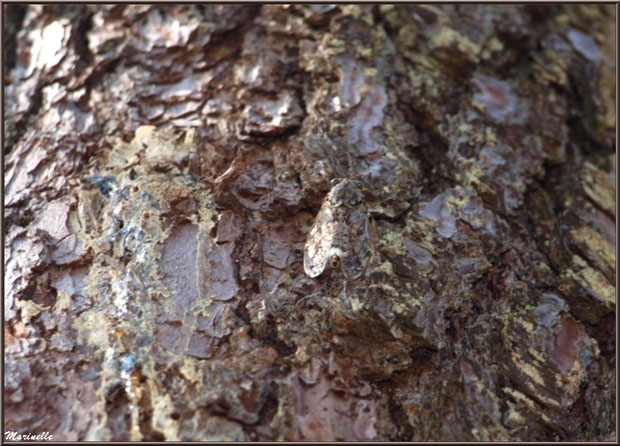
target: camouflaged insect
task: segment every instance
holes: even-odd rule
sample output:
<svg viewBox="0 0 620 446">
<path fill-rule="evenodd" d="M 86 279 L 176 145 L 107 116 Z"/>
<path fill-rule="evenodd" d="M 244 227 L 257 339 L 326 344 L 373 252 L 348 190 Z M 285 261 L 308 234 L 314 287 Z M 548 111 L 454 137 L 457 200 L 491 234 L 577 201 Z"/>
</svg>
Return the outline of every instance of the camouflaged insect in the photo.
<svg viewBox="0 0 620 446">
<path fill-rule="evenodd" d="M 306 241 L 304 252 L 304 271 L 310 277 L 316 277 L 323 273 L 329 260 L 333 266 L 339 260 L 346 275 L 350 279 L 357 279 L 364 273 L 371 255 L 368 222 L 368 215 L 361 189 L 361 184 L 357 181 L 346 179 L 334 179 L 332 183 L 332 188 L 324 201 Z"/>
</svg>

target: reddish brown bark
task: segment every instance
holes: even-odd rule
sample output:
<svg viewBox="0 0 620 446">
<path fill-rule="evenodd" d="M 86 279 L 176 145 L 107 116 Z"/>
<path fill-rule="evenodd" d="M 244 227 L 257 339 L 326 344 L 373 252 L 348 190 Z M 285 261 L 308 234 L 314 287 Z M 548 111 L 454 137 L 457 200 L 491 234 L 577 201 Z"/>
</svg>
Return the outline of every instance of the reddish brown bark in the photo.
<svg viewBox="0 0 620 446">
<path fill-rule="evenodd" d="M 8 6 L 3 13 L 13 21 L 5 30 L 5 303 L 5 431 L 50 433 L 54 440 L 574 440 L 615 440 L 615 55 L 613 6 L 421 5 Z M 351 280 L 331 266 L 315 279 L 305 276 L 302 263 L 305 239 L 334 177 L 359 179 L 375 233 L 372 254 L 362 278 Z"/>
</svg>

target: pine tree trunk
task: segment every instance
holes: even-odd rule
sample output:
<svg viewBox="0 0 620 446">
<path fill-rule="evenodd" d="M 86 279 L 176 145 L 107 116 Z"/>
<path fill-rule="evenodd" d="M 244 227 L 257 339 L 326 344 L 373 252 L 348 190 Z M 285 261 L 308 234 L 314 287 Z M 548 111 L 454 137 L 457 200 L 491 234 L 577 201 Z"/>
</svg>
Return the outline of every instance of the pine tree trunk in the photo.
<svg viewBox="0 0 620 446">
<path fill-rule="evenodd" d="M 478 441 L 615 440 L 615 10 L 613 5 L 460 5 L 249 5 L 191 6 L 117 5 L 5 6 L 4 237 L 5 435 L 49 433 L 53 440 L 334 440 Z"/>
</svg>

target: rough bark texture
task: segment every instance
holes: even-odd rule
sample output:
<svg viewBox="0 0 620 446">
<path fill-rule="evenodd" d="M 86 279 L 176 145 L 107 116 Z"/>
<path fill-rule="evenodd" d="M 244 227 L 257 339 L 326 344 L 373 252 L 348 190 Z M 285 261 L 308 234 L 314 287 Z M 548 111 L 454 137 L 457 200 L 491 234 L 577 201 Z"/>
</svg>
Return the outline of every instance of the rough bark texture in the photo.
<svg viewBox="0 0 620 446">
<path fill-rule="evenodd" d="M 600 440 L 615 440 L 615 6 L 418 5 L 114 6 L 6 6 L 5 163 L 5 327 L 5 431 L 52 433 L 54 440 Z M 362 277 L 352 281 L 331 263 L 317 279 L 305 276 L 302 264 L 304 244 L 313 221 L 336 176 L 360 180 L 373 231 L 372 255 Z M 350 236 L 344 248 L 355 254 L 357 239 Z"/>
</svg>

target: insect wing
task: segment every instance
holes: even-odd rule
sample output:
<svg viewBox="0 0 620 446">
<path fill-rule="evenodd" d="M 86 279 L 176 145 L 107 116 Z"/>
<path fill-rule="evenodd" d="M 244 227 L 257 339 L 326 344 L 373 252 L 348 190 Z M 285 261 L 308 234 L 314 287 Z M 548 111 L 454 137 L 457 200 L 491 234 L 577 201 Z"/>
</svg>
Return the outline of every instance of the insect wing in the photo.
<svg viewBox="0 0 620 446">
<path fill-rule="evenodd" d="M 324 202 L 316 218 L 313 226 L 308 236 L 304 250 L 304 270 L 307 275 L 312 278 L 316 277 L 324 271 L 328 260 L 331 255 L 330 251 L 332 246 L 336 222 L 335 222 L 333 209 L 329 202 Z"/>
<path fill-rule="evenodd" d="M 360 205 L 351 209 L 347 219 L 347 225 L 350 232 L 349 236 L 350 244 L 343 253 L 342 258 L 342 268 L 346 275 L 351 279 L 357 279 L 364 273 L 368 265 L 371 254 L 369 231 L 369 222 L 367 213 L 364 205 Z"/>
</svg>

